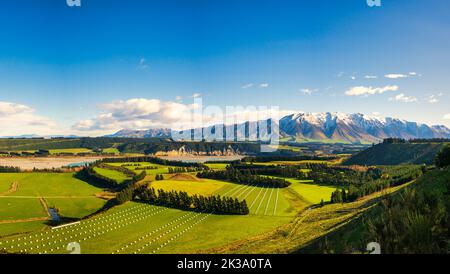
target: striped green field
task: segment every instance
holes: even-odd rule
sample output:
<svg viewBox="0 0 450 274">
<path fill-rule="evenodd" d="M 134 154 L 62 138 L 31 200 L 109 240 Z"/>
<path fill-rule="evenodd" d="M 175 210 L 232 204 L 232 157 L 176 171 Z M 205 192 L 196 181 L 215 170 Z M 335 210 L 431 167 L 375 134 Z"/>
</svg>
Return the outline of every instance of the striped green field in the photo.
<svg viewBox="0 0 450 274">
<path fill-rule="evenodd" d="M 0 249 L 5 249 L 11 251 L 33 253 L 68 253 L 67 245 L 72 242 L 80 243 L 82 253 L 142 253 L 146 254 L 161 253 L 192 253 L 203 249 L 212 248 L 272 229 L 289 221 L 291 218 L 278 218 L 259 216 L 225 216 L 194 212 L 189 212 L 144 204 L 130 202 L 94 217 L 69 226 L 41 231 L 23 236 L 10 237 L 6 239 L 0 239 Z"/>
<path fill-rule="evenodd" d="M 222 189 L 215 193 L 222 196 L 228 196 L 237 198 L 240 200 L 246 200 L 248 206 L 251 214 L 255 215 L 270 216 L 292 216 L 308 205 L 300 201 L 296 201 L 296 203 L 291 203 L 291 201 L 296 199 L 290 195 L 290 189 L 270 188 L 260 187 L 248 185 L 230 185 L 222 188 Z"/>
</svg>

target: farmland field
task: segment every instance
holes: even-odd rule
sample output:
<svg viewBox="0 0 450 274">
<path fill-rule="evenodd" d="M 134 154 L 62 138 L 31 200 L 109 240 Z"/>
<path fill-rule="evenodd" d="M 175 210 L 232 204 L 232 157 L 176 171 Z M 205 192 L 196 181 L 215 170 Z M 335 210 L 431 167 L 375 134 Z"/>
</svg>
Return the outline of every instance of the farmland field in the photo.
<svg viewBox="0 0 450 274">
<path fill-rule="evenodd" d="M 130 179 L 130 177 L 125 175 L 124 173 L 114 170 L 107 169 L 98 167 L 94 167 L 94 169 L 97 173 L 101 175 L 115 180 L 120 184 L 125 182 Z"/>
<path fill-rule="evenodd" d="M 17 230 L 13 229 L 14 225 L 8 222 L 0 225 L 0 235 L 7 235 L 39 230 L 35 233 L 8 237 L 1 240 L 0 248 L 7 248 L 12 251 L 35 253 L 66 253 L 65 246 L 68 240 L 81 242 L 85 253 L 165 253 L 198 252 L 270 230 L 289 222 L 294 215 L 309 205 L 305 200 L 298 200 L 291 189 L 268 188 L 249 185 L 241 185 L 223 181 L 196 178 L 195 173 L 167 174 L 169 167 L 145 163 L 129 163 L 126 167 L 134 171 L 137 167 L 157 166 L 157 169 L 146 170 L 158 174 L 164 174 L 164 180 L 152 181 L 150 186 L 158 189 L 184 191 L 193 194 L 227 196 L 247 201 L 251 213 L 245 216 L 219 215 L 197 212 L 192 212 L 132 202 L 112 208 L 106 212 L 82 221 L 80 224 L 58 229 L 50 229 L 41 221 L 16 222 Z M 95 193 L 103 191 L 77 179 L 70 173 L 19 173 L 17 174 L 0 174 L 0 189 L 7 192 L 11 187 L 12 182 L 17 182 L 17 188 L 13 193 L 9 193 L 0 198 L 2 206 L 0 217 L 3 221 L 20 220 L 31 218 L 49 218 L 39 199 L 43 198 L 48 207 L 58 208 L 60 216 L 77 219 L 95 212 L 104 205 L 105 201 L 95 197 Z M 128 178 L 119 171 L 95 167 L 96 171 L 107 177 L 124 180 Z M 117 166 L 123 164 L 111 164 Z"/>
<path fill-rule="evenodd" d="M 124 166 L 124 167 L 133 171 L 141 171 L 135 169 L 150 167 L 155 167 L 155 169 L 145 169 L 146 173 L 149 175 L 163 174 L 167 174 L 169 172 L 169 168 L 176 168 L 173 166 L 167 166 L 156 164 L 144 162 L 139 162 L 141 163 L 108 163 L 108 165 L 115 166 Z M 134 166 L 134 164 L 139 164 L 139 166 Z"/>
<path fill-rule="evenodd" d="M 59 210 L 60 217 L 69 218 L 81 218 L 94 212 L 101 208 L 106 202 L 94 195 L 102 190 L 74 177 L 74 173 L 0 173 L 0 207 L 0 237 L 11 230 L 7 227 L 13 227 L 12 223 L 16 222 L 25 232 L 30 227 L 46 227 L 41 224 L 49 218 L 46 208 L 53 207 Z M 35 222 L 38 218 L 40 222 Z"/>
<path fill-rule="evenodd" d="M 107 148 L 102 150 L 102 152 L 106 153 L 119 154 L 120 154 L 120 152 L 117 148 L 111 147 L 112 148 Z"/>
<path fill-rule="evenodd" d="M 71 153 L 75 154 L 80 153 L 92 153 L 94 152 L 90 149 L 82 148 L 70 148 L 66 149 L 51 149 L 49 150 L 50 154 L 67 153 Z"/>
<path fill-rule="evenodd" d="M 204 164 L 211 169 L 213 169 L 222 170 L 226 168 L 229 164 L 221 163 L 206 163 L 208 164 Z"/>
<path fill-rule="evenodd" d="M 66 253 L 66 246 L 68 241 L 75 241 L 81 244 L 83 253 L 166 253 L 190 253 L 209 248 L 265 231 L 289 221 L 290 218 L 274 218 L 259 216 L 223 216 L 192 212 L 186 212 L 179 210 L 137 203 L 129 203 L 77 224 L 57 229 L 50 229 L 25 236 L 18 236 L 0 240 L 0 248 L 6 248 L 17 251 L 36 253 Z"/>
<path fill-rule="evenodd" d="M 282 188 L 248 184 L 239 184 L 229 181 L 201 178 L 196 177 L 197 172 L 169 173 L 169 168 L 173 169 L 178 167 L 161 165 L 145 162 L 125 162 L 123 163 L 106 163 L 111 166 L 124 167 L 138 173 L 144 169 L 148 175 L 138 183 L 147 185 L 157 190 L 184 192 L 191 195 L 230 197 L 239 201 L 245 201 L 248 208 L 248 214 L 244 215 L 214 214 L 210 211 L 184 210 L 158 205 L 151 205 L 138 200 L 130 201 L 84 219 L 83 218 L 96 212 L 106 204 L 106 200 L 98 198 L 105 190 L 78 179 L 75 173 L 0 173 L 0 248 L 13 252 L 38 253 L 67 253 L 66 247 L 69 242 L 79 242 L 83 253 L 125 254 L 186 253 L 221 252 L 236 243 L 276 231 L 281 227 L 289 226 L 309 210 L 322 202 L 328 203 L 336 187 L 313 184 L 313 180 L 286 179 L 291 185 Z M 131 178 L 118 170 L 113 170 L 95 166 L 93 170 L 104 176 L 122 182 Z M 57 228 L 49 226 L 50 217 L 46 208 L 55 208 L 60 216 L 71 224 Z M 226 164 L 208 164 L 212 170 L 224 170 Z M 338 208 L 340 205 L 331 205 L 326 208 Z M 286 166 L 291 163 L 278 163 Z M 155 175 L 161 176 L 157 181 Z"/>
<path fill-rule="evenodd" d="M 221 189 L 226 187 L 232 185 L 232 184 L 226 182 L 214 180 L 206 179 L 196 179 L 193 176 L 190 180 L 188 176 L 187 179 L 180 179 L 177 175 L 178 178 L 162 180 L 160 181 L 155 181 L 150 184 L 150 186 L 156 189 L 171 190 L 181 191 L 185 191 L 190 194 L 210 195 L 217 192 Z"/>
<path fill-rule="evenodd" d="M 19 199 L 21 198 L 0 197 L 0 205 L 1 203 L 0 212 L 0 221 L 9 221 L 18 219 L 39 218 L 46 217 L 47 215 L 45 211 L 40 204 L 38 198 L 27 198 Z"/>
<path fill-rule="evenodd" d="M 287 179 L 292 183 L 290 187 L 294 190 L 305 199 L 309 202 L 313 204 L 318 204 L 322 201 L 326 202 L 330 201 L 331 193 L 337 189 L 334 187 L 314 185 L 309 181 L 304 181 L 292 179 Z"/>
</svg>

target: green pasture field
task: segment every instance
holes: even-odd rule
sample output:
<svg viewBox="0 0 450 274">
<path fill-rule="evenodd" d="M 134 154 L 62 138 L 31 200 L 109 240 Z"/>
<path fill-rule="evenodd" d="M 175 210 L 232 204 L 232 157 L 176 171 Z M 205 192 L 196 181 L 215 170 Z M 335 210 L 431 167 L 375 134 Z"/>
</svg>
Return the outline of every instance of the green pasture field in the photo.
<svg viewBox="0 0 450 274">
<path fill-rule="evenodd" d="M 107 148 L 102 150 L 102 152 L 107 153 L 114 153 L 116 155 L 120 154 L 120 152 L 117 148 L 113 147 L 109 148 Z"/>
<path fill-rule="evenodd" d="M 79 147 L 80 143 L 80 139 L 0 139 L 0 150 L 13 151 L 23 150 L 23 151 L 27 150 L 46 149 L 57 149 L 62 148 L 60 149 L 75 147 Z"/>
<path fill-rule="evenodd" d="M 12 182 L 2 182 L 1 178 L 0 180 L 0 195 L 5 192 L 6 192 L 11 188 Z"/>
<path fill-rule="evenodd" d="M 191 181 L 187 175 L 186 179 L 179 180 L 175 179 L 169 179 L 151 182 L 150 186 L 156 189 L 163 189 L 167 191 L 173 190 L 180 191 L 184 191 L 190 194 L 213 195 L 217 195 L 238 198 L 240 201 L 245 199 L 250 210 L 250 214 L 269 216 L 293 216 L 297 211 L 302 209 L 308 205 L 303 200 L 292 197 L 286 189 L 270 188 L 266 188 L 248 185 L 243 185 L 222 181 L 210 179 L 199 179 L 192 177 Z"/>
<path fill-rule="evenodd" d="M 218 248 L 245 239 L 273 231 L 278 227 L 289 224 L 296 216 L 310 205 L 320 203 L 321 199 L 328 201 L 334 188 L 315 185 L 307 181 L 288 179 L 293 184 L 286 188 L 270 188 L 238 184 L 216 180 L 195 178 L 195 173 L 168 174 L 168 167 L 147 163 L 140 163 L 142 167 L 151 165 L 159 168 L 146 171 L 149 175 L 164 174 L 164 180 L 151 182 L 151 186 L 158 189 L 186 191 L 191 194 L 216 195 L 232 197 L 241 200 L 245 199 L 250 210 L 250 214 L 244 216 L 236 215 L 218 215 L 206 213 L 186 211 L 134 202 L 129 202 L 64 228 L 51 229 L 42 222 L 33 222 L 10 224 L 0 224 L 0 249 L 16 252 L 39 253 L 68 253 L 66 247 L 69 242 L 78 242 L 81 246 L 81 253 L 133 254 L 176 253 L 196 253 Z M 72 173 L 19 173 L 17 174 L 0 174 L 0 189 L 8 190 L 13 182 L 18 182 L 18 188 L 16 192 L 8 194 L 7 198 L 0 198 L 0 208 L 9 203 L 16 203 L 26 200 L 28 204 L 35 200 L 36 205 L 30 206 L 35 212 L 27 212 L 28 205 L 22 203 L 8 211 L 0 212 L 0 217 L 13 213 L 16 218 L 19 211 L 29 215 L 19 216 L 23 218 L 34 217 L 39 209 L 42 217 L 46 216 L 37 198 L 44 197 L 48 205 L 57 207 L 62 216 L 70 218 L 80 218 L 94 212 L 103 206 L 105 201 L 95 198 L 95 194 L 101 190 L 75 178 Z M 123 173 L 117 171 L 95 168 L 99 173 L 115 179 L 119 178 L 128 179 Z M 12 198 L 15 196 L 28 196 L 32 198 Z M 35 232 L 17 235 L 11 233 L 24 233 L 32 230 Z M 112 166 L 120 166 L 125 163 L 113 163 Z M 138 166 L 127 166 L 131 170 L 135 170 Z"/>
<path fill-rule="evenodd" d="M 251 215 L 245 216 L 228 216 L 191 212 L 131 202 L 129 202 L 75 225 L 28 234 L 0 239 L 0 249 L 4 248 L 10 251 L 33 253 L 68 253 L 65 248 L 69 242 L 80 242 L 81 253 L 174 253 L 191 253 L 198 252 L 204 249 L 216 247 L 268 231 L 288 222 L 292 218 L 288 217 L 273 218 L 273 217 Z"/>
<path fill-rule="evenodd" d="M 1 221 L 9 221 L 13 220 L 33 218 L 46 217 L 47 214 L 37 198 L 13 198 L 1 196 L 0 199 L 0 227 L 2 226 Z"/>
<path fill-rule="evenodd" d="M 47 221 L 33 221 L 29 222 L 11 223 L 6 223 L 0 224 L 0 241 L 2 241 L 2 237 L 5 235 L 17 235 L 31 233 L 38 231 L 49 228 L 46 224 Z"/>
<path fill-rule="evenodd" d="M 336 189 L 332 187 L 315 185 L 309 180 L 302 181 L 293 179 L 287 179 L 293 184 L 289 187 L 284 189 L 259 187 L 248 185 L 241 185 L 217 180 L 207 179 L 198 179 L 193 177 L 192 180 L 187 179 L 179 180 L 169 179 L 151 182 L 150 186 L 156 189 L 183 191 L 193 194 L 212 195 L 212 194 L 237 198 L 241 201 L 245 199 L 250 210 L 250 214 L 260 215 L 287 216 L 292 216 L 309 205 L 320 203 L 322 199 L 329 202 L 332 193 Z"/>
<path fill-rule="evenodd" d="M 235 185 L 227 182 L 209 179 L 197 179 L 193 178 L 196 180 L 173 180 L 169 179 L 165 180 L 151 182 L 150 187 L 157 189 L 162 189 L 168 191 L 173 190 L 180 191 L 184 191 L 190 194 L 198 194 L 202 195 L 207 196 L 211 195 L 219 191 L 220 189 L 230 187 Z"/>
<path fill-rule="evenodd" d="M 18 226 L 18 233 L 31 230 L 35 227 L 45 227 L 42 221 L 38 222 L 24 222 L 31 218 L 41 218 L 48 216 L 39 200 L 40 196 L 44 199 L 49 207 L 54 207 L 58 208 L 62 217 L 76 218 L 80 218 L 95 212 L 105 204 L 104 200 L 95 197 L 95 193 L 101 192 L 102 190 L 74 177 L 74 173 L 0 173 L 0 188 L 3 194 L 0 197 L 0 237 L 11 232 L 17 233 L 11 227 Z M 10 193 L 5 193 L 4 190 L 9 190 L 13 182 L 17 183 L 17 190 Z M 1 221 L 22 221 L 19 223 L 6 223 Z"/>
<path fill-rule="evenodd" d="M 286 179 L 291 183 L 290 188 L 294 190 L 306 200 L 310 203 L 315 204 L 321 203 L 322 198 L 325 203 L 331 200 L 331 195 L 336 189 L 335 187 L 327 186 L 323 186 L 312 184 L 311 185 L 312 181 L 307 180 Z"/>
<path fill-rule="evenodd" d="M 305 149 L 302 147 L 295 146 L 283 145 L 279 145 L 275 146 L 269 146 L 275 149 L 281 150 L 285 150 L 295 152 L 303 152 L 301 151 Z"/>
<path fill-rule="evenodd" d="M 132 166 L 125 166 L 124 167 L 133 171 L 140 172 L 142 172 L 142 170 L 135 170 L 137 169 L 135 168 L 153 166 L 158 168 L 156 169 L 149 169 L 145 170 L 147 175 L 166 174 L 169 172 L 169 167 L 175 168 L 177 167 L 172 166 L 168 166 L 156 164 L 145 162 L 131 162 L 127 163 L 108 163 L 108 165 L 115 166 L 120 166 L 128 164 Z M 135 164 L 140 164 L 140 166 L 133 166 Z"/>
<path fill-rule="evenodd" d="M 73 197 L 77 197 L 81 196 L 86 197 L 93 197 L 95 193 L 99 192 L 102 190 L 74 177 L 74 173 L 0 173 L 0 184 L 1 188 L 5 188 L 5 184 L 9 190 L 9 188 L 12 182 L 18 182 L 18 189 L 16 192 L 8 194 L 8 196 L 15 196 L 48 197 L 56 196 Z"/>
<path fill-rule="evenodd" d="M 210 169 L 217 170 L 225 170 L 226 168 L 229 164 L 221 163 L 208 163 L 204 165 L 208 166 Z"/>
<path fill-rule="evenodd" d="M 99 174 L 104 176 L 115 180 L 120 184 L 125 182 L 131 178 L 119 171 L 107 169 L 96 167 L 94 167 L 94 170 Z"/>
<path fill-rule="evenodd" d="M 85 198 L 47 198 L 46 200 L 49 207 L 53 207 L 59 210 L 58 214 L 67 218 L 82 218 L 88 215 L 93 213 L 102 208 L 105 203 L 105 201 L 101 199 L 94 197 L 89 197 Z"/>
<path fill-rule="evenodd" d="M 93 153 L 93 151 L 89 149 L 85 148 L 70 148 L 66 149 L 53 149 L 49 150 L 50 154 L 67 153 L 71 153 L 75 154 L 80 153 Z"/>
</svg>

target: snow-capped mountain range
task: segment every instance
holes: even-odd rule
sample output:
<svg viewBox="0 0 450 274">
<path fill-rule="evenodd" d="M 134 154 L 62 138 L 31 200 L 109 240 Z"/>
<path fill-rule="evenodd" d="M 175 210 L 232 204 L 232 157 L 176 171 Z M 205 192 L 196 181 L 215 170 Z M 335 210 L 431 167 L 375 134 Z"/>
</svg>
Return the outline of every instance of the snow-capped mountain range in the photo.
<svg viewBox="0 0 450 274">
<path fill-rule="evenodd" d="M 117 137 L 136 138 L 141 138 L 162 137 L 170 137 L 171 133 L 171 129 L 164 128 L 154 128 L 156 129 L 140 130 L 136 130 L 124 129 L 110 135 L 105 136 L 108 137 Z"/>
<path fill-rule="evenodd" d="M 443 125 L 431 126 L 427 125 L 395 118 L 372 116 L 358 113 L 350 114 L 325 112 L 323 113 L 308 113 L 303 112 L 289 115 L 280 119 L 279 123 L 280 135 L 283 137 L 298 141 L 323 141 L 346 142 L 356 143 L 361 142 L 378 142 L 385 138 L 391 137 L 409 139 L 422 138 L 426 139 L 435 138 L 450 138 L 450 129 Z M 115 137 L 170 137 L 171 129 L 151 129 L 147 130 L 122 130 L 110 136 Z"/>
</svg>

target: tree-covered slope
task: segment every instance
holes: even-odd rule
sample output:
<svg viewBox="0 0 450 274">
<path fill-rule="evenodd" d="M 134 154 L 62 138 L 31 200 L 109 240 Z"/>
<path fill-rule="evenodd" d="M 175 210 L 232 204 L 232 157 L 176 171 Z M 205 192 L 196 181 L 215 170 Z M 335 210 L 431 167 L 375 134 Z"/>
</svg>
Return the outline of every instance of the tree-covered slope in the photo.
<svg viewBox="0 0 450 274">
<path fill-rule="evenodd" d="M 436 155 L 443 147 L 445 143 L 436 143 L 432 142 L 418 143 L 407 143 L 382 143 L 371 147 L 349 158 L 345 163 L 347 165 L 394 165 L 410 163 L 413 164 L 432 164 Z"/>
</svg>

